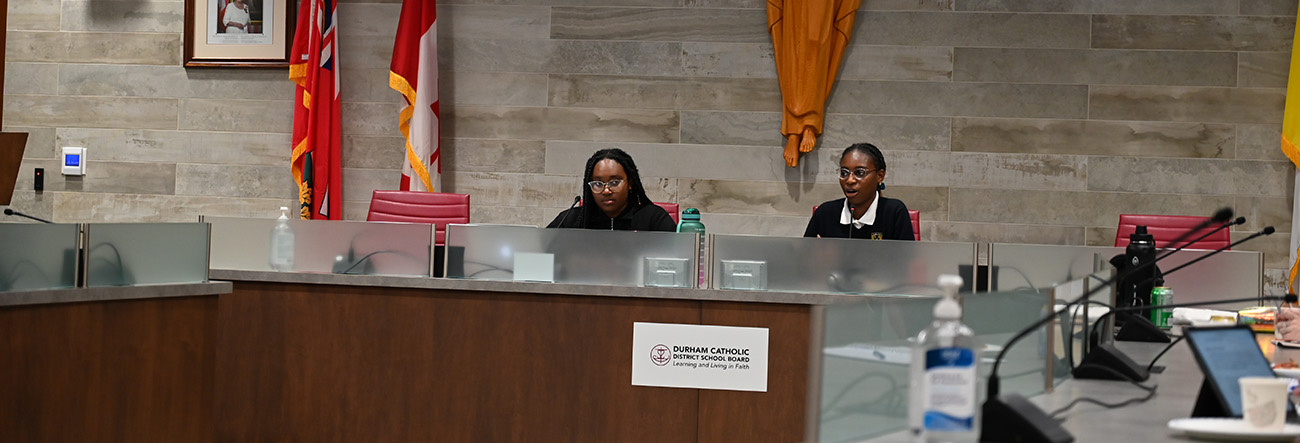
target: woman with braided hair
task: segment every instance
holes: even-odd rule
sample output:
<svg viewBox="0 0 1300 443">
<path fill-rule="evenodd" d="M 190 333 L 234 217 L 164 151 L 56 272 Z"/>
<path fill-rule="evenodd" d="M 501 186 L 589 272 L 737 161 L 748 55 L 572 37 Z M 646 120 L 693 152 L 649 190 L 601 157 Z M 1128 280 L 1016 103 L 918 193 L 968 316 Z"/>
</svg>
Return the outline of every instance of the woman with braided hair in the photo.
<svg viewBox="0 0 1300 443">
<path fill-rule="evenodd" d="M 583 193 L 581 204 L 560 213 L 547 227 L 552 228 L 572 228 L 618 230 L 662 231 L 673 232 L 676 228 L 669 214 L 649 199 L 642 184 L 639 172 L 631 156 L 617 147 L 598 151 L 587 160 L 583 181 Z"/>
</svg>

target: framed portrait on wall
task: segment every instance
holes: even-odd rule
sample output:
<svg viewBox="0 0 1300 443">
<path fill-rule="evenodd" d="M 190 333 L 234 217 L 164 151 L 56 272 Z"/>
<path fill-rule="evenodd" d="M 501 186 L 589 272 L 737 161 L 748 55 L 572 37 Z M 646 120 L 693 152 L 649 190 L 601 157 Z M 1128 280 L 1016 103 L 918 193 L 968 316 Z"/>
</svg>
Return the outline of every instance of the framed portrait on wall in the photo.
<svg viewBox="0 0 1300 443">
<path fill-rule="evenodd" d="M 185 0 L 184 67 L 227 67 L 284 68 L 288 66 L 296 16 L 295 0 Z"/>
</svg>

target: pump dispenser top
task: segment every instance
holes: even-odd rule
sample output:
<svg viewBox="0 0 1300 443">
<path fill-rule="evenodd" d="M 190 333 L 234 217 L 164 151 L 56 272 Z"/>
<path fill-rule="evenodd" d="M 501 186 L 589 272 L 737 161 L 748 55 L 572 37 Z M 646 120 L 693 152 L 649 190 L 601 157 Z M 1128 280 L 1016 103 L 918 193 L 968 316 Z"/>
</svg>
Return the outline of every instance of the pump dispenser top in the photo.
<svg viewBox="0 0 1300 443">
<path fill-rule="evenodd" d="M 944 292 L 943 298 L 934 306 L 933 315 L 936 320 L 959 320 L 962 316 L 962 308 L 960 304 L 957 300 L 957 292 L 963 283 L 963 279 L 957 275 L 945 274 L 938 277 L 938 284 Z"/>
</svg>

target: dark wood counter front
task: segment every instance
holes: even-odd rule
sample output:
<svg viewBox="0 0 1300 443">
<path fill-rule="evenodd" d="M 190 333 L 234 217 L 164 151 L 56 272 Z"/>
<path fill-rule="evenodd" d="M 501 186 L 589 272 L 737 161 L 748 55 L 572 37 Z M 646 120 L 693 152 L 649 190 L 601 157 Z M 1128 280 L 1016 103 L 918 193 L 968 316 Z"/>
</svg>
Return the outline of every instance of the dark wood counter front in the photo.
<svg viewBox="0 0 1300 443">
<path fill-rule="evenodd" d="M 172 286 L 65 290 L 55 292 L 95 300 L 0 306 L 0 434 L 5 442 L 213 442 L 213 397 L 218 301 L 217 295 L 179 295 Z M 54 292 L 33 291 L 25 293 L 0 293 L 3 297 L 51 297 Z M 229 291 L 230 283 L 222 283 L 197 292 Z M 144 298 L 150 290 L 162 295 L 158 298 Z M 126 300 L 115 296 L 130 293 Z"/>
<path fill-rule="evenodd" d="M 233 293 L 221 298 L 219 310 L 222 326 L 217 346 L 215 410 L 218 441 L 298 440 L 303 441 L 424 441 L 497 442 L 508 441 L 655 442 L 796 441 L 803 439 L 808 365 L 809 306 L 687 300 L 353 286 L 237 281 Z M 632 326 L 635 321 L 770 327 L 772 355 L 767 393 L 631 386 Z"/>
<path fill-rule="evenodd" d="M 809 391 L 811 312 L 838 296 L 776 293 L 451 280 L 416 278 L 213 271 L 213 277 L 234 280 L 207 285 L 208 294 L 162 286 L 0 294 L 0 356 L 0 425 L 6 441 L 31 442 L 67 441 L 218 442 L 273 441 L 478 442 L 794 442 L 804 440 Z M 633 324 L 637 321 L 769 328 L 768 392 L 750 392 L 632 386 L 631 379 Z"/>
</svg>

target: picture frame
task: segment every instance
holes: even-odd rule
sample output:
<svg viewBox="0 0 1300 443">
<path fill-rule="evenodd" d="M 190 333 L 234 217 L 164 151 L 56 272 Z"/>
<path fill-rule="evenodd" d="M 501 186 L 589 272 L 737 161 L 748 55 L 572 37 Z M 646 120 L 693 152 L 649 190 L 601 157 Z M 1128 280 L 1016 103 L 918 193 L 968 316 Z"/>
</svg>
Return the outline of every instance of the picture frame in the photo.
<svg viewBox="0 0 1300 443">
<path fill-rule="evenodd" d="M 296 18 L 296 0 L 185 0 L 185 10 L 183 67 L 190 68 L 288 68 Z"/>
</svg>

